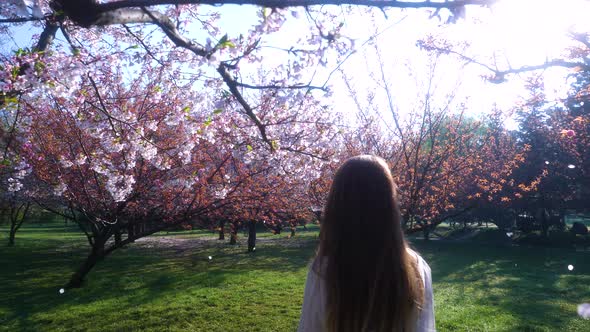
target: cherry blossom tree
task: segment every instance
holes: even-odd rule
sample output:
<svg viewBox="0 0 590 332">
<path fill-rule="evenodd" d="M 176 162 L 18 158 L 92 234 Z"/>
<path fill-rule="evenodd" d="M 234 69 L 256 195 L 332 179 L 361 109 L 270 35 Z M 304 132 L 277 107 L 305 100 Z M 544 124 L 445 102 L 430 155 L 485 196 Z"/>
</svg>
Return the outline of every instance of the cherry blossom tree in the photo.
<svg viewBox="0 0 590 332">
<path fill-rule="evenodd" d="M 519 140 L 524 144 L 531 146 L 521 171 L 517 172 L 516 176 L 523 180 L 533 177 L 540 177 L 537 190 L 529 192 L 523 197 L 522 205 L 517 206 L 520 210 L 532 216 L 529 223 L 535 223 L 544 236 L 548 235 L 549 227 L 555 225 L 565 227 L 564 217 L 567 209 L 583 211 L 588 197 L 589 188 L 588 179 L 588 155 L 590 144 L 588 137 L 589 112 L 586 104 L 588 100 L 588 70 L 584 67 L 577 67 L 571 74 L 571 88 L 565 100 L 549 100 L 546 95 L 544 82 L 540 76 L 532 76 L 528 82 L 529 98 L 518 108 L 519 124 Z M 589 49 L 586 36 L 578 36 L 580 43 L 569 51 L 570 62 L 587 61 Z M 530 230 L 536 225 L 528 225 Z"/>
<path fill-rule="evenodd" d="M 144 236 L 175 225 L 201 219 L 213 211 L 231 207 L 241 215 L 257 202 L 261 205 L 274 203 L 263 196 L 273 193 L 269 188 L 279 188 L 278 178 L 285 185 L 308 178 L 326 153 L 333 125 L 325 115 L 315 113 L 312 95 L 299 97 L 297 104 L 285 105 L 294 91 L 274 92 L 274 98 L 261 99 L 259 116 L 266 124 L 266 132 L 274 138 L 269 149 L 265 140 L 256 135 L 258 128 L 245 113 L 235 109 L 239 103 L 213 84 L 211 95 L 201 93 L 197 88 L 203 84 L 194 80 L 178 80 L 180 68 L 161 68 L 155 71 L 149 65 L 140 67 L 135 75 L 126 75 L 127 61 L 134 61 L 133 57 L 120 59 L 108 56 L 95 58 L 91 69 L 64 80 L 37 77 L 50 88 L 38 90 L 19 101 L 18 105 L 23 111 L 18 153 L 32 168 L 35 177 L 54 192 L 70 210 L 65 216 L 77 222 L 86 235 L 92 248 L 88 258 L 71 280 L 69 286 L 78 286 L 91 268 L 111 252 Z M 45 66 L 48 56 L 41 59 L 26 54 L 30 72 Z M 322 134 L 309 130 L 308 126 L 325 130 Z M 290 109 L 284 114 L 276 111 Z M 221 95 L 221 100 L 210 96 Z"/>
<path fill-rule="evenodd" d="M 482 201 L 511 201 L 515 196 L 503 196 L 503 188 L 517 185 L 511 178 L 512 172 L 522 163 L 525 147 L 519 148 L 514 140 L 502 126 L 492 126 L 488 124 L 502 122 L 506 115 L 492 110 L 478 119 L 470 115 L 466 105 L 457 95 L 458 87 L 453 85 L 449 91 L 437 91 L 436 78 L 442 74 L 440 65 L 441 55 L 432 52 L 426 67 L 426 79 L 418 84 L 418 101 L 402 111 L 396 100 L 399 96 L 393 89 L 389 77 L 394 74 L 381 58 L 379 46 L 377 41 L 374 48 L 379 65 L 375 71 L 367 74 L 372 80 L 366 92 L 347 79 L 348 90 L 358 109 L 358 118 L 361 124 L 357 132 L 351 132 L 347 140 L 348 154 L 369 153 L 380 155 L 388 161 L 400 194 L 403 219 L 407 234 L 423 230 L 425 237 L 440 223 L 465 213 L 482 205 Z"/>
<path fill-rule="evenodd" d="M 0 138 L 2 153 L 2 160 L 0 166 L 0 178 L 3 185 L 0 193 L 1 197 L 0 201 L 2 214 L 3 218 L 7 219 L 9 226 L 8 246 L 14 246 L 17 232 L 29 215 L 33 203 L 31 195 L 31 191 L 35 185 L 28 176 L 31 170 L 30 165 L 20 156 L 15 151 L 19 143 L 18 138 L 20 131 L 20 119 L 22 113 L 18 103 L 11 103 L 10 105 L 6 105 L 2 113 L 0 131 Z"/>
<path fill-rule="evenodd" d="M 357 130 L 347 130 L 323 98 L 330 95 L 330 77 L 356 51 L 354 41 L 341 33 L 350 6 L 339 8 L 320 5 L 361 5 L 367 12 L 387 15 L 387 8 L 432 8 L 434 16 L 445 10 L 452 21 L 463 16 L 467 5 L 488 5 L 489 1 L 304 1 L 124 1 L 16 0 L 0 4 L 0 36 L 8 36 L 23 25 L 36 31 L 31 48 L 17 50 L 0 64 L 0 108 L 15 105 L 23 110 L 17 152 L 31 168 L 32 175 L 70 210 L 64 214 L 79 224 L 93 250 L 69 284 L 77 287 L 93 266 L 111 252 L 139 238 L 171 226 L 192 223 L 209 229 L 230 223 L 233 242 L 240 226 L 248 225 L 252 237 L 248 247 L 253 250 L 256 223 L 262 221 L 271 229 L 294 225 L 324 200 L 330 176 L 339 161 L 358 153 L 375 153 L 388 159 L 400 188 L 408 231 L 428 231 L 442 221 L 475 205 L 478 199 L 496 200 L 513 169 L 521 162 L 521 154 L 501 132 L 487 129 L 482 121 L 471 119 L 462 105 L 435 107 L 428 92 L 406 120 L 400 118 L 390 98 L 383 105 L 392 115 L 391 128 L 382 128 L 375 114 L 368 114 L 372 105 L 356 100 L 361 116 Z M 224 4 L 257 4 L 252 23 L 239 34 L 231 33 L 217 22 L 224 14 L 212 5 Z M 275 46 L 277 33 L 297 17 L 304 17 L 302 33 L 287 46 Z M 383 93 L 392 95 L 382 71 Z"/>
<path fill-rule="evenodd" d="M 337 44 L 320 38 L 315 41 L 316 49 L 293 51 L 288 63 L 255 71 L 239 70 L 245 65 L 261 62 L 262 37 L 279 29 L 289 12 L 282 10 L 263 10 L 246 36 L 229 39 L 214 24 L 218 14 L 201 14 L 196 5 L 125 9 L 131 16 L 123 20 L 83 23 L 73 2 L 61 1 L 29 3 L 12 2 L 1 6 L 2 24 L 31 24 L 41 31 L 31 49 L 21 49 L 4 60 L 0 68 L 1 106 L 16 105 L 22 110 L 19 144 L 15 151 L 31 166 L 33 176 L 59 200 L 56 205 L 68 207 L 66 213 L 51 205 L 45 207 L 74 220 L 85 234 L 92 249 L 86 261 L 70 280 L 69 286 L 78 286 L 93 266 L 113 251 L 141 237 L 175 225 L 195 222 L 204 228 L 218 210 L 255 220 L 262 216 L 277 220 L 273 210 L 288 211 L 293 205 L 276 205 L 279 199 L 267 199 L 289 192 L 286 188 L 301 188 L 313 177 L 315 169 L 330 158 L 330 143 L 337 124 L 313 91 L 326 89 L 305 83 L 304 65 L 313 66 L 322 60 L 323 52 Z M 182 35 L 199 25 L 207 37 L 196 43 Z M 10 34 L 9 26 L 3 25 L 1 33 Z M 58 33 L 66 42 L 55 41 Z M 88 29 L 88 25 L 104 27 Z M 289 80 L 281 76 L 289 72 Z M 256 84 L 246 83 L 255 78 Z"/>
</svg>

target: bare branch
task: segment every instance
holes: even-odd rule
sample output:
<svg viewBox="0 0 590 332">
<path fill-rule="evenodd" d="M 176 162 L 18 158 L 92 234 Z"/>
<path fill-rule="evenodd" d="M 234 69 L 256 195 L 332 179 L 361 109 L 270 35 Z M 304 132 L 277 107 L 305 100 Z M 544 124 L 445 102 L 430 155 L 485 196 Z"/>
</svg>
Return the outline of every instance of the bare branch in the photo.
<svg viewBox="0 0 590 332">
<path fill-rule="evenodd" d="M 164 66 L 164 64 L 161 60 L 156 57 L 150 49 L 139 36 L 132 31 L 128 26 L 124 24 L 123 26 L 129 34 L 135 38 L 140 44 L 144 49 L 149 56 L 158 63 L 162 66 Z"/>
<path fill-rule="evenodd" d="M 441 54 L 450 54 L 456 56 L 460 59 L 470 64 L 470 63 L 478 65 L 492 72 L 493 76 L 488 79 L 491 83 L 500 83 L 504 82 L 507 75 L 516 74 L 551 68 L 552 67 L 581 68 L 584 70 L 590 70 L 590 65 L 582 62 L 578 62 L 561 59 L 555 59 L 546 61 L 543 63 L 535 65 L 527 65 L 515 68 L 501 69 L 497 67 L 493 67 L 473 58 L 456 51 L 450 49 L 429 45 L 421 45 L 425 50 L 437 52 Z"/>
<path fill-rule="evenodd" d="M 149 11 L 145 8 L 141 8 L 143 12 L 148 15 L 151 20 L 151 22 L 159 26 L 162 30 L 175 45 L 189 50 L 197 55 L 209 58 L 211 54 L 201 46 L 196 44 L 182 36 L 178 31 L 175 26 L 173 22 L 166 16 L 162 14 L 157 12 L 153 13 Z"/>
<path fill-rule="evenodd" d="M 281 150 L 289 151 L 290 152 L 305 155 L 315 159 L 318 159 L 324 161 L 329 161 L 329 159 L 317 154 L 307 152 L 301 149 L 296 149 L 288 147 L 281 147 Z"/>
<path fill-rule="evenodd" d="M 221 63 L 217 69 L 218 72 L 221 76 L 232 94 L 243 108 L 247 115 L 255 124 L 259 130 L 262 138 L 264 142 L 270 146 L 271 151 L 275 151 L 272 143 L 267 136 L 266 131 L 266 127 L 261 122 L 251 107 L 244 98 L 238 89 L 237 81 L 233 78 L 227 68 L 227 64 Z"/>
<path fill-rule="evenodd" d="M 37 21 L 41 21 L 45 19 L 43 18 L 38 18 L 34 17 L 30 16 L 32 17 L 18 17 L 12 18 L 0 19 L 0 24 L 20 23 L 30 22 Z"/>
<path fill-rule="evenodd" d="M 252 85 L 244 83 L 239 82 L 235 82 L 237 86 L 249 89 L 257 90 L 270 89 L 268 90 L 296 89 L 300 89 L 321 90 L 327 93 L 328 89 L 324 86 L 320 87 L 321 86 L 316 86 L 308 84 L 297 84 L 284 86 L 280 85 Z"/>
</svg>

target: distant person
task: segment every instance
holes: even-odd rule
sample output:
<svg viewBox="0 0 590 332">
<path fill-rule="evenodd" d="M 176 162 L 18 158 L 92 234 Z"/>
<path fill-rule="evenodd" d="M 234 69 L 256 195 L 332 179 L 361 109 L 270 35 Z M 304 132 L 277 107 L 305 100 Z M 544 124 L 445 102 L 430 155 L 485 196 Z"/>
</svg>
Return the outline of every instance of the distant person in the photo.
<svg viewBox="0 0 590 332">
<path fill-rule="evenodd" d="M 422 257 L 408 247 L 404 237 L 400 220 L 399 201 L 390 170 L 384 160 L 374 156 L 364 155 L 349 159 L 338 170 L 333 181 L 321 221 L 319 249 L 308 273 L 301 316 L 298 331 L 310 332 L 319 331 L 357 332 L 362 331 L 435 331 L 431 270 Z"/>
</svg>

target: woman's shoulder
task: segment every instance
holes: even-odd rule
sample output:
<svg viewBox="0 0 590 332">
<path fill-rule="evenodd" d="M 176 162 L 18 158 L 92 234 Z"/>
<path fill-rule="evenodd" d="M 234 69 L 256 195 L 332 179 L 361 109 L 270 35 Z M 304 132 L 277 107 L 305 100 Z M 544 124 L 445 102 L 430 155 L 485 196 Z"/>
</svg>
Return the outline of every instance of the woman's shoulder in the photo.
<svg viewBox="0 0 590 332">
<path fill-rule="evenodd" d="M 408 247 L 406 249 L 409 254 L 416 259 L 417 262 L 420 270 L 426 272 L 430 273 L 430 267 L 428 264 L 420 254 L 412 249 Z"/>
</svg>

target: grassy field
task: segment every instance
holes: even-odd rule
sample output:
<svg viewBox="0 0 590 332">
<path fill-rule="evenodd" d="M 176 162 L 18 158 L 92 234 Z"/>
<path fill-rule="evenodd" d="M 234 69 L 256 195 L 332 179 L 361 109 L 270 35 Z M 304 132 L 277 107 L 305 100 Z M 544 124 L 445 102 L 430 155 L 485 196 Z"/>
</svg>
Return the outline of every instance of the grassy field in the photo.
<svg viewBox="0 0 590 332">
<path fill-rule="evenodd" d="M 230 246 L 214 239 L 215 234 L 203 232 L 176 232 L 153 237 L 116 252 L 94 269 L 84 288 L 72 290 L 60 295 L 57 291 L 84 257 L 86 245 L 79 233 L 60 224 L 24 227 L 17 236 L 17 247 L 5 248 L 6 229 L 0 229 L 0 331 L 292 331 L 296 329 L 299 317 L 307 266 L 316 246 L 317 230 L 299 231 L 295 239 L 261 233 L 256 253 L 247 254 L 243 236 L 238 246 Z M 412 244 L 427 259 L 433 270 L 437 327 L 439 331 L 590 331 L 590 321 L 579 318 L 576 313 L 577 304 L 590 301 L 590 253 L 571 250 L 482 245 L 470 242 L 416 241 Z M 569 264 L 574 266 L 573 272 L 566 269 Z"/>
</svg>

